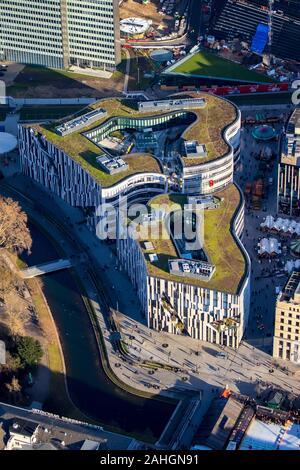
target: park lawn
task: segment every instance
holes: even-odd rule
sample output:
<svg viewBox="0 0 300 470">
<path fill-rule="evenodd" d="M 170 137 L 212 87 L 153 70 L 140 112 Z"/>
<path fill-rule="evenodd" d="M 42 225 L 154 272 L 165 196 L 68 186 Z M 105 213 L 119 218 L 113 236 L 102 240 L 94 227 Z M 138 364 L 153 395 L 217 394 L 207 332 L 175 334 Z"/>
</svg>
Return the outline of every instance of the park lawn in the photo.
<svg viewBox="0 0 300 470">
<path fill-rule="evenodd" d="M 20 73 L 14 82 L 17 84 L 32 86 L 45 85 L 45 81 L 52 84 L 59 83 L 63 81 L 67 84 L 74 80 L 79 79 L 86 79 L 89 77 L 87 75 L 76 73 L 69 71 L 61 69 L 52 69 L 44 67 L 31 65 L 27 65 Z"/>
<path fill-rule="evenodd" d="M 82 105 L 72 105 L 68 106 L 62 105 L 53 106 L 48 106 L 42 105 L 44 106 L 25 106 L 21 109 L 20 114 L 20 121 L 34 121 L 56 119 L 60 119 L 69 116 L 71 116 L 78 112 L 86 106 Z"/>
<path fill-rule="evenodd" d="M 193 76 L 216 78 L 222 78 L 230 80 L 258 83 L 262 82 L 265 83 L 274 83 L 274 80 L 266 76 L 250 70 L 243 66 L 222 58 L 213 53 L 203 52 L 198 52 L 188 58 L 176 67 L 171 70 L 170 73 L 175 74 L 185 74 Z"/>
</svg>

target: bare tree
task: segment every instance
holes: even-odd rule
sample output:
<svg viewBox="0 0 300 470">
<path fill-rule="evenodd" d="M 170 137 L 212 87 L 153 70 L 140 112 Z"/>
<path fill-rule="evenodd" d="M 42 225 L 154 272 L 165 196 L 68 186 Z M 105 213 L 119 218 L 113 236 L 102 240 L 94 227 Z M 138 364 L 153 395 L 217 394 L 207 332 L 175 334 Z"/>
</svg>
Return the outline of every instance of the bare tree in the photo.
<svg viewBox="0 0 300 470">
<path fill-rule="evenodd" d="M 7 384 L 6 383 L 7 390 L 13 393 L 17 393 L 21 391 L 21 385 L 19 383 L 18 379 L 14 376 L 13 375 L 11 382 Z"/>
<path fill-rule="evenodd" d="M 4 296 L 9 293 L 14 289 L 17 279 L 15 274 L 12 271 L 3 258 L 0 258 L 0 296 L 1 300 L 4 300 Z"/>
<path fill-rule="evenodd" d="M 25 328 L 29 320 L 29 315 L 26 302 L 15 292 L 11 291 L 4 296 L 5 306 L 6 322 L 8 327 L 10 331 L 11 336 L 15 339 L 19 336 L 23 336 L 25 333 Z"/>
<path fill-rule="evenodd" d="M 23 212 L 19 204 L 10 198 L 5 198 L 0 195 L 0 247 L 19 252 L 26 250 L 29 251 L 32 245 L 32 241 L 27 224 L 27 216 L 25 212 Z"/>
<path fill-rule="evenodd" d="M 11 381 L 10 383 L 6 383 L 5 385 L 8 391 L 11 395 L 14 402 L 18 401 L 17 400 L 20 396 L 22 388 L 20 384 L 18 379 L 14 376 L 13 376 Z"/>
</svg>

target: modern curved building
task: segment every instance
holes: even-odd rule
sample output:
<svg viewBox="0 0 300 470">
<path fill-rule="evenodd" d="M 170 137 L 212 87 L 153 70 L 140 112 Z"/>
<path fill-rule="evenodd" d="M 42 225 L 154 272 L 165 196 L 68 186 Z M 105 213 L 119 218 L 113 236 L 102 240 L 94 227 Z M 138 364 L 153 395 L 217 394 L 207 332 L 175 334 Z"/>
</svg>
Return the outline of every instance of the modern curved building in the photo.
<svg viewBox="0 0 300 470">
<path fill-rule="evenodd" d="M 203 243 L 196 249 L 187 249 L 188 245 L 177 239 L 172 227 L 168 230 L 168 212 L 175 214 L 186 204 L 191 203 L 191 198 L 173 194 L 156 196 L 149 204 L 156 214 L 164 214 L 160 217 L 152 217 L 148 227 L 145 219 L 138 231 L 140 235 L 138 239 L 128 236 L 120 236 L 117 243 L 120 262 L 128 274 L 137 291 L 149 328 L 176 334 L 184 334 L 200 340 L 230 347 L 237 348 L 242 338 L 248 320 L 250 299 L 250 259 L 240 240 L 244 225 L 244 211 L 243 198 L 239 189 L 232 183 L 214 198 L 214 204 L 203 211 Z M 133 221 L 128 225 L 128 231 L 133 229 Z M 157 231 L 165 236 L 156 238 Z"/>
<path fill-rule="evenodd" d="M 73 205 L 85 205 L 85 199 L 90 205 L 92 198 L 96 207 L 105 198 L 109 200 L 128 193 L 139 194 L 143 187 L 149 200 L 149 188 L 156 192 L 164 192 L 168 183 L 169 188 L 187 194 L 210 194 L 220 191 L 233 181 L 234 164 L 238 161 L 240 149 L 240 130 L 241 120 L 239 110 L 230 102 L 212 95 L 202 93 L 192 95 L 188 97 L 177 95 L 171 100 L 137 103 L 124 99 L 105 99 L 96 103 L 88 113 L 61 124 L 20 126 L 20 144 L 22 167 L 24 172 L 54 191 Z M 109 154 L 110 158 L 115 159 L 123 157 L 128 160 L 129 167 L 110 175 L 99 161 L 99 157 Z M 172 141 L 169 135 L 174 129 L 178 131 Z M 123 145 L 112 146 L 112 139 L 117 140 Z M 160 137 L 161 146 L 157 147 L 156 135 Z M 95 188 L 92 196 L 89 189 L 86 195 L 86 188 Z M 131 134 L 131 145 L 126 147 L 124 141 L 129 142 Z M 62 171 L 62 167 L 68 167 L 69 172 Z"/>
<path fill-rule="evenodd" d="M 117 98 L 100 100 L 82 114 L 59 122 L 43 125 L 23 125 L 18 128 L 22 171 L 73 206 L 81 207 L 85 211 L 88 225 L 96 231 L 102 216 L 99 210 L 105 202 L 117 207 L 126 195 L 128 203 L 156 201 L 166 198 L 184 200 L 192 198 L 193 203 L 204 208 L 205 217 L 203 246 L 199 253 L 185 253 L 179 242 L 173 243 L 172 238 L 166 244 L 158 245 L 152 239 L 139 242 L 129 237 L 123 239 L 118 232 L 117 248 L 120 259 L 137 290 L 149 327 L 176 333 L 183 330 L 194 338 L 235 347 L 239 344 L 247 321 L 249 306 L 250 260 L 241 242 L 244 220 L 244 206 L 242 193 L 233 183 L 234 164 L 239 160 L 241 119 L 239 110 L 228 101 L 206 93 L 173 95 L 169 100 L 136 102 Z M 144 242 L 154 248 L 144 250 Z M 187 274 L 190 267 L 193 277 Z"/>
</svg>

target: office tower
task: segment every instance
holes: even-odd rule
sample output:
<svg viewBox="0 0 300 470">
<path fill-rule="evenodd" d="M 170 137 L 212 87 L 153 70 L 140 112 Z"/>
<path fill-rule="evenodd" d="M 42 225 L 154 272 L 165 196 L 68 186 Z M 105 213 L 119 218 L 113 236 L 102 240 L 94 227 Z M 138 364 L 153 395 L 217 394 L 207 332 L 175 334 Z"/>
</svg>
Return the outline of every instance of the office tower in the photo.
<svg viewBox="0 0 300 470">
<path fill-rule="evenodd" d="M 5 60 L 23 63 L 40 65 L 53 68 L 66 68 L 70 65 L 97 67 L 113 70 L 120 61 L 119 21 L 118 0 L 2 0 L 0 4 L 0 58 Z"/>
</svg>

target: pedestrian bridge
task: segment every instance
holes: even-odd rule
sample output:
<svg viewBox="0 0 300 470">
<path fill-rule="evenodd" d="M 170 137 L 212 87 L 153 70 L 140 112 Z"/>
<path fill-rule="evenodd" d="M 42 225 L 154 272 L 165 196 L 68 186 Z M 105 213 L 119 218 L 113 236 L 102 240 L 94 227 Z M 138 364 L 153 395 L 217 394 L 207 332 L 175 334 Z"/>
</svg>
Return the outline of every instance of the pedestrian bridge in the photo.
<svg viewBox="0 0 300 470">
<path fill-rule="evenodd" d="M 27 268 L 21 271 L 22 277 L 25 279 L 33 278 L 44 274 L 53 272 L 65 269 L 72 267 L 72 263 L 70 260 L 66 259 L 59 259 L 54 261 L 45 263 Z"/>
</svg>

